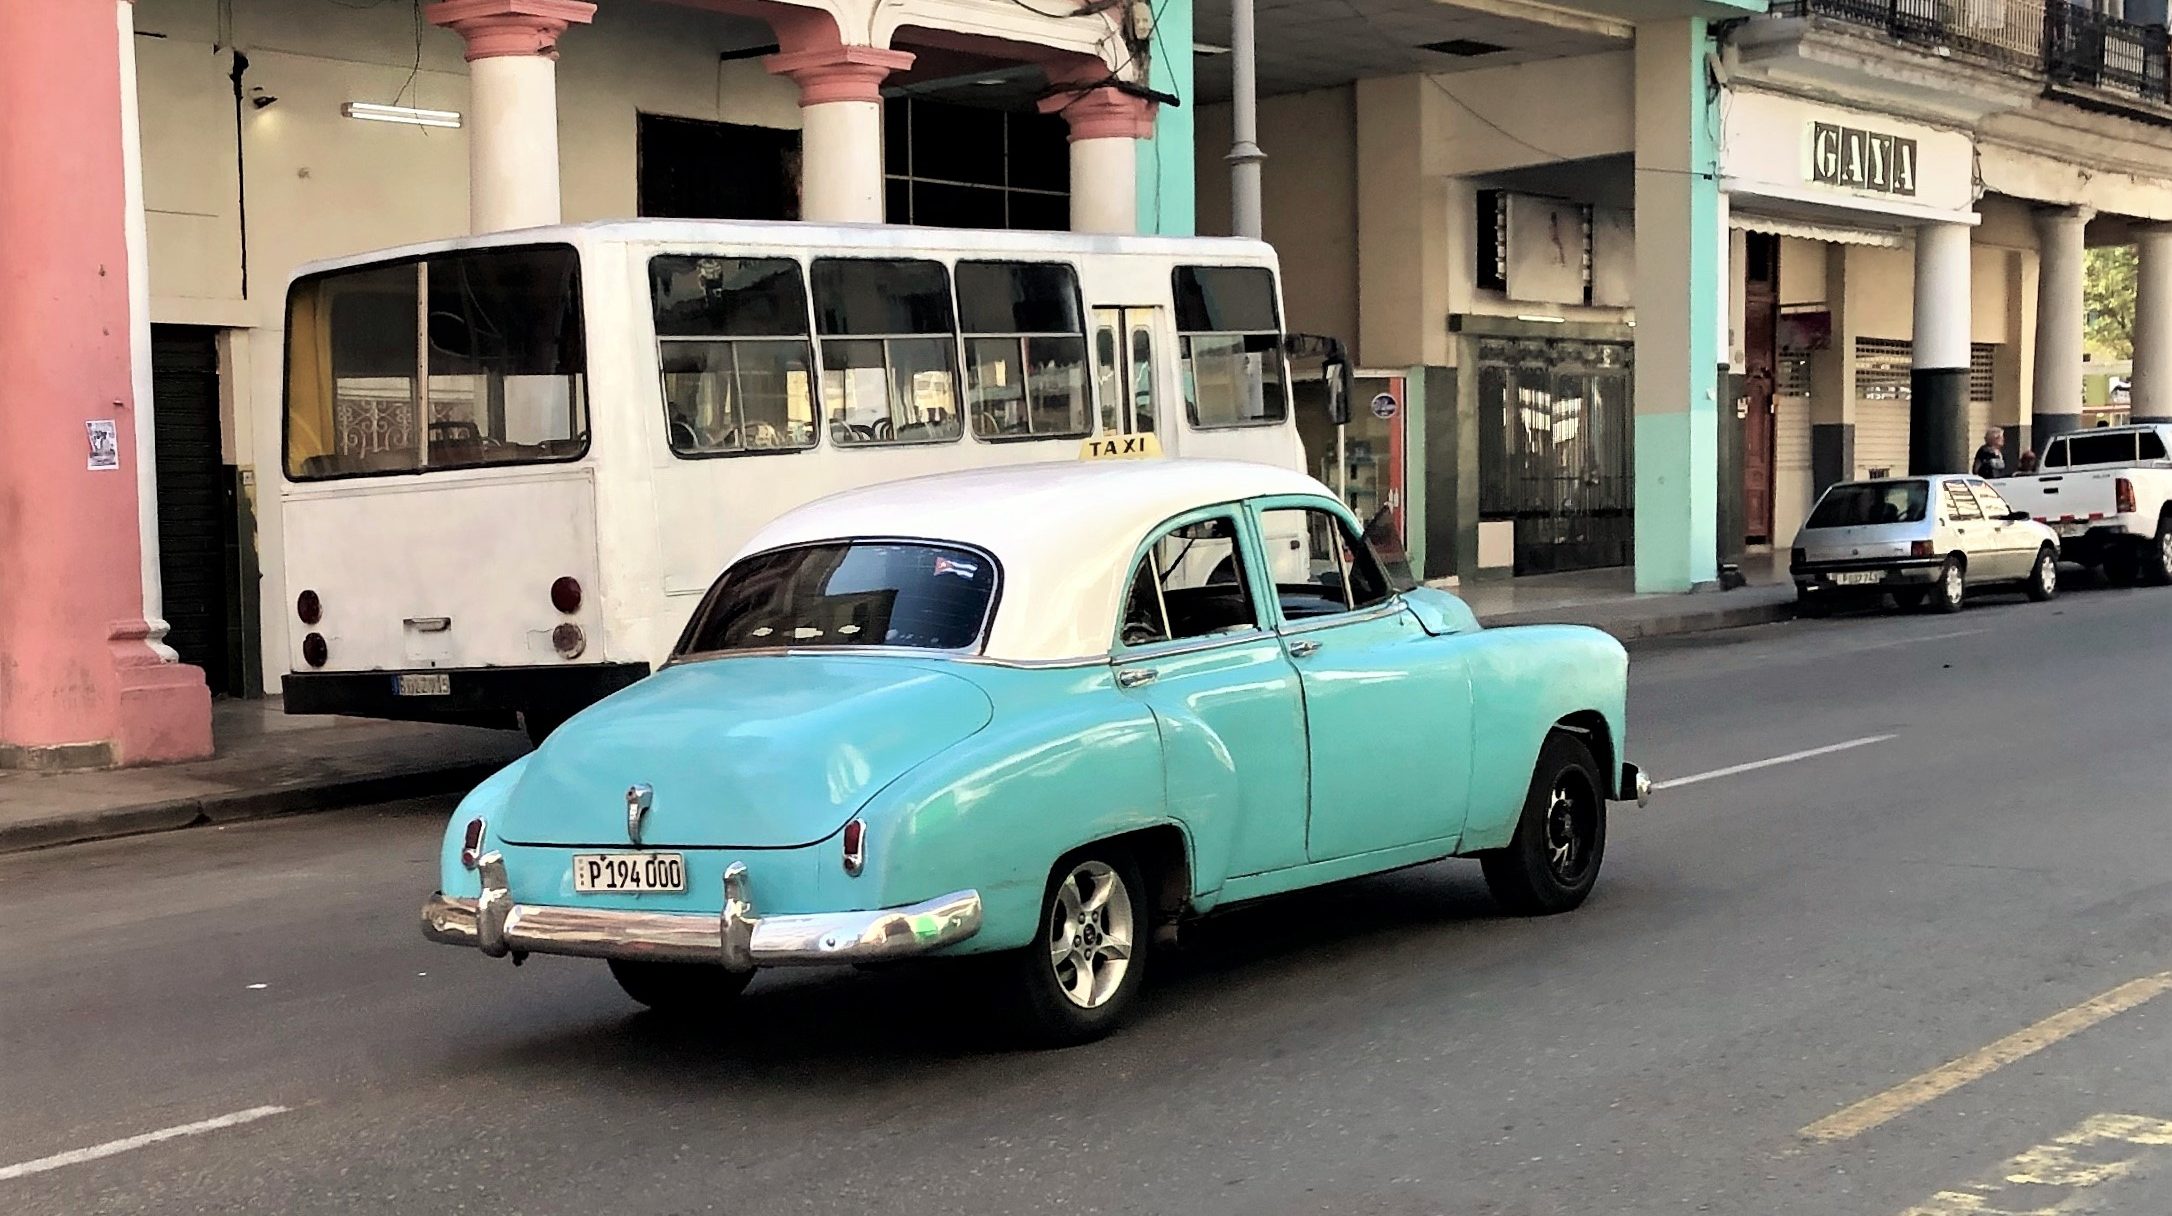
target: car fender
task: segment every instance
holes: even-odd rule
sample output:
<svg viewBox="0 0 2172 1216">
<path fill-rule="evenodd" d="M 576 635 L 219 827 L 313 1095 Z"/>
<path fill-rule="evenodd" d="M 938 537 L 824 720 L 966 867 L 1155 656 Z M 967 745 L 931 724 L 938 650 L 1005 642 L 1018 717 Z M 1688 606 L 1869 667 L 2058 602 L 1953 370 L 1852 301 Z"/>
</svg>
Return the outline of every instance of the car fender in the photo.
<svg viewBox="0 0 2172 1216">
<path fill-rule="evenodd" d="M 1531 783 L 1538 753 L 1548 733 L 1559 723 L 1580 714 L 1596 714 L 1607 731 L 1605 755 L 1598 756 L 1605 793 L 1619 797 L 1620 769 L 1627 747 L 1625 724 L 1627 652 L 1617 640 L 1597 629 L 1580 626 L 1539 625 L 1489 628 L 1469 648 L 1476 739 L 1472 754 L 1471 791 L 1463 844 L 1466 853 L 1505 846 L 1512 836 Z"/>
</svg>

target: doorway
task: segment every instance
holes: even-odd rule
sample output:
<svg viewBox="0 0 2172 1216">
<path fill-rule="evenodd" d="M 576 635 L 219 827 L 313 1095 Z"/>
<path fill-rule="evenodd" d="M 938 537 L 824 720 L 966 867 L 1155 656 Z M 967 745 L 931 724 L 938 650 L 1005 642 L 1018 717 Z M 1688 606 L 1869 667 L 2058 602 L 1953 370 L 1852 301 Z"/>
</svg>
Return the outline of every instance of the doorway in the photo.
<svg viewBox="0 0 2172 1216">
<path fill-rule="evenodd" d="M 1744 301 L 1745 395 L 1747 408 L 1742 419 L 1744 542 L 1752 546 L 1773 544 L 1776 452 L 1775 395 L 1778 363 L 1779 269 L 1780 237 L 1752 231 L 1746 234 Z"/>
<path fill-rule="evenodd" d="M 1142 306 L 1097 306 L 1093 311 L 1095 331 L 1095 354 L 1101 406 L 1101 430 L 1113 434 L 1158 434 L 1161 411 L 1157 397 L 1156 361 L 1154 355 L 1156 309 Z"/>
<path fill-rule="evenodd" d="M 223 458 L 217 330 L 205 327 L 157 325 L 152 327 L 152 372 L 158 536 L 163 615 L 169 626 L 166 641 L 183 662 L 202 667 L 214 696 L 253 695 L 250 672 L 255 641 L 247 636 L 250 615 L 243 606 L 236 470 Z"/>
</svg>

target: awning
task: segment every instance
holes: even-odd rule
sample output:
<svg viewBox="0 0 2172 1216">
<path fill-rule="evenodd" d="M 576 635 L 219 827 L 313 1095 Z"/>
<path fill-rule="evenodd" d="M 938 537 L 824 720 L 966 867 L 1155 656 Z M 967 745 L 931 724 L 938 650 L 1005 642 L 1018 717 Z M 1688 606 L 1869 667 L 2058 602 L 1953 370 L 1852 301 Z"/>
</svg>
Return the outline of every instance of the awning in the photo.
<svg viewBox="0 0 2172 1216">
<path fill-rule="evenodd" d="M 1756 214 L 1730 210 L 1729 226 L 1736 230 L 1850 245 L 1895 248 L 1903 247 L 1907 243 L 1901 232 Z"/>
</svg>

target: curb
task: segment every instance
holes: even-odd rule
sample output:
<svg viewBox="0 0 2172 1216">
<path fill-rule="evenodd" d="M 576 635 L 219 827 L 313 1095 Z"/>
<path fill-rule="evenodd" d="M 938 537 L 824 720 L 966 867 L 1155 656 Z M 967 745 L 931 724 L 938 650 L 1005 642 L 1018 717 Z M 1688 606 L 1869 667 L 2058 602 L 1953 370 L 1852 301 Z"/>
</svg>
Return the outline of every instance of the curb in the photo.
<svg viewBox="0 0 2172 1216">
<path fill-rule="evenodd" d="M 0 854 L 180 829 L 206 824 L 219 824 L 466 791 L 503 766 L 503 761 L 471 762 L 418 771 L 354 777 L 245 790 L 0 823 Z"/>
<path fill-rule="evenodd" d="M 1513 613 L 1482 618 L 1482 624 L 1489 627 L 1553 623 L 1583 624 L 1604 631 L 1624 643 L 1712 632 L 1794 619 L 1796 612 L 1793 598 L 1771 602 L 1688 610 L 1629 620 L 1573 620 L 1574 611 Z"/>
</svg>

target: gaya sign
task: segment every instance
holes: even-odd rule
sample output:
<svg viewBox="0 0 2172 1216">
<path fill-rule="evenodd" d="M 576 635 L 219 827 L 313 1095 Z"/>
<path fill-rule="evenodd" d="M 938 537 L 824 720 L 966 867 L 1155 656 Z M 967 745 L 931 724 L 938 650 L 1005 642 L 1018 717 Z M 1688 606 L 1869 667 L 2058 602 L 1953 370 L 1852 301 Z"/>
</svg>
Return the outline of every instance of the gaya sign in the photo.
<svg viewBox="0 0 2172 1216">
<path fill-rule="evenodd" d="M 1810 177 L 1815 184 L 1908 197 L 1916 196 L 1918 185 L 1918 145 L 1915 139 L 1818 121 L 1810 123 Z"/>
</svg>

